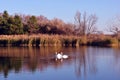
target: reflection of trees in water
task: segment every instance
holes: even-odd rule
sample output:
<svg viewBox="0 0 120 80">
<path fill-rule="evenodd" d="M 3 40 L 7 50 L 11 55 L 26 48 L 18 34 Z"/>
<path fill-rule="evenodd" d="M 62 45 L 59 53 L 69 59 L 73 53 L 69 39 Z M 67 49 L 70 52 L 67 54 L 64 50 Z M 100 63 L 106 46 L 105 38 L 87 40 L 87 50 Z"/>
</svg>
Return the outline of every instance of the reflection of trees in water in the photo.
<svg viewBox="0 0 120 80">
<path fill-rule="evenodd" d="M 38 62 L 37 64 L 37 57 L 36 59 L 37 55 L 37 50 L 32 48 L 33 47 L 29 47 L 28 50 L 28 60 L 27 61 L 28 69 L 32 71 L 33 72 L 36 70 L 37 66 Z"/>
<path fill-rule="evenodd" d="M 94 55 L 90 56 L 92 55 L 88 53 L 90 52 L 90 53 L 95 51 L 91 51 L 91 49 L 89 49 L 84 46 L 84 47 L 79 48 L 79 52 L 76 53 L 75 64 L 75 71 L 77 76 L 79 77 L 83 75 L 83 76 L 87 76 L 87 74 L 90 70 L 90 73 L 96 73 L 97 68 L 96 67 L 95 63 L 95 59 Z"/>
<path fill-rule="evenodd" d="M 4 73 L 5 77 L 7 77 L 8 73 L 12 70 L 13 70 L 18 73 L 21 70 L 26 70 L 32 72 L 37 71 L 35 70 L 40 70 L 41 72 L 45 70 L 49 67 L 53 67 L 54 69 L 58 69 L 64 65 L 64 64 L 69 65 L 71 65 L 74 60 L 75 62 L 75 71 L 77 76 L 81 76 L 82 74 L 86 75 L 88 71 L 88 69 L 92 72 L 96 72 L 95 58 L 89 54 L 88 55 L 89 51 L 86 47 L 74 48 L 62 48 L 56 47 L 52 48 L 48 47 L 42 47 L 38 48 L 34 47 L 33 49 L 33 47 L 25 48 L 22 47 L 18 48 L 14 48 L 8 47 L 10 48 L 1 48 L 0 51 L 1 60 L 0 61 L 0 72 Z M 56 52 L 62 51 L 66 54 L 70 55 L 71 56 L 68 60 L 64 60 L 63 62 L 59 60 L 57 62 L 55 59 L 53 56 L 54 56 L 56 51 L 58 51 Z M 94 52 L 93 50 L 92 52 Z"/>
<path fill-rule="evenodd" d="M 79 76 L 80 76 L 82 71 L 81 70 L 83 67 L 85 72 L 86 69 L 84 68 L 86 68 L 85 64 L 86 66 L 85 61 L 85 51 L 84 53 L 85 49 L 84 51 L 85 48 L 80 48 L 80 54 L 79 52 L 77 53 L 76 53 L 75 66 L 75 71 L 78 77 Z"/>
<path fill-rule="evenodd" d="M 13 70 L 17 73 L 21 71 L 21 70 L 25 70 L 33 72 L 39 69 L 41 71 L 43 71 L 50 66 L 54 67 L 56 69 L 61 66 L 64 64 L 60 61 L 55 61 L 55 58 L 51 57 L 55 54 L 56 51 L 61 51 L 61 48 L 52 48 L 54 49 L 50 48 L 50 49 L 47 47 L 35 48 L 37 47 L 33 48 L 32 47 L 26 48 L 22 48 L 24 47 L 17 48 L 7 47 L 5 48 L 0 48 L 0 73 L 4 73 L 4 76 L 7 77 L 9 72 Z M 69 60 L 68 63 L 70 63 Z"/>
<path fill-rule="evenodd" d="M 16 60 L 16 58 L 2 57 L 0 57 L 0 72 L 3 72 L 5 77 L 7 77 L 7 76 L 9 72 L 9 71 L 14 70 L 15 70 L 15 71 L 17 74 L 20 70 L 22 66 L 21 67 L 22 63 L 20 60 Z M 18 57 L 17 59 L 19 59 Z"/>
<path fill-rule="evenodd" d="M 114 55 L 113 53 L 114 57 L 114 61 L 112 62 L 114 62 L 113 66 L 115 67 L 116 71 L 118 71 L 120 74 L 120 47 L 118 48 L 114 48 L 113 51 Z"/>
<path fill-rule="evenodd" d="M 46 47 L 36 48 L 31 47 L 27 48 L 19 47 L 21 48 L 13 48 L 9 47 L 5 48 L 0 48 L 0 73 L 3 73 L 6 78 L 10 72 L 11 71 L 16 71 L 14 72 L 19 73 L 21 70 L 26 71 L 35 72 L 33 71 L 39 70 L 40 72 L 44 71 L 48 68 L 51 67 L 55 69 L 60 69 L 62 66 L 67 65 L 68 65 L 68 69 L 70 64 L 71 65 L 74 61 L 75 68 L 75 72 L 78 77 L 85 76 L 90 73 L 95 74 L 97 71 L 96 58 L 98 57 L 95 57 L 101 55 L 99 56 L 109 55 L 109 52 L 113 54 L 113 62 L 111 66 L 120 73 L 120 49 L 116 49 L 98 48 L 94 48 L 88 47 L 90 48 L 85 47 L 75 48 L 57 48 L 59 47 L 52 48 Z M 64 60 L 63 63 L 61 60 L 57 60 L 57 62 L 54 57 L 56 50 L 57 52 L 62 51 L 66 54 L 70 55 L 70 58 L 68 60 Z M 99 51 L 99 55 L 98 53 Z"/>
</svg>

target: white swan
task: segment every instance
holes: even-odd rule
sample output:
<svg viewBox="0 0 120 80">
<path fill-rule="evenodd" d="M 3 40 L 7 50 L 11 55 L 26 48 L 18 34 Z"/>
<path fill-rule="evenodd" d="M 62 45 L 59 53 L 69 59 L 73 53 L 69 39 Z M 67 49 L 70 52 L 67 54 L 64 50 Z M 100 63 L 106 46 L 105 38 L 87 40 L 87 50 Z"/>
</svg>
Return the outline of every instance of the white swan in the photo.
<svg viewBox="0 0 120 80">
<path fill-rule="evenodd" d="M 68 55 L 63 55 L 62 51 L 61 53 L 57 53 L 56 51 L 56 59 L 67 59 L 68 57 Z"/>
<path fill-rule="evenodd" d="M 67 59 L 68 57 L 69 56 L 64 54 L 64 56 L 62 52 L 61 52 L 62 56 L 63 59 Z"/>
<path fill-rule="evenodd" d="M 62 54 L 56 52 L 56 58 L 58 59 L 62 59 Z"/>
<path fill-rule="evenodd" d="M 68 57 L 68 55 L 63 55 L 62 57 L 65 59 L 69 58 Z"/>
</svg>

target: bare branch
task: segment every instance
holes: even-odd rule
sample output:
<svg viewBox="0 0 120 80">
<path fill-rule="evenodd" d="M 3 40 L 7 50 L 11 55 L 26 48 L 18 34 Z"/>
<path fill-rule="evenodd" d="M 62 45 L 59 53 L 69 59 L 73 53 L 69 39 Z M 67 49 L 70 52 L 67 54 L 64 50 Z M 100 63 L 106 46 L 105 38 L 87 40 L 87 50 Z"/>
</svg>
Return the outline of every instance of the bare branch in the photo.
<svg viewBox="0 0 120 80">
<path fill-rule="evenodd" d="M 92 33 L 96 31 L 96 29 L 97 29 L 95 25 L 96 25 L 97 19 L 96 15 L 92 15 L 88 16 L 87 15 L 85 11 L 83 15 L 82 16 L 80 12 L 77 12 L 75 16 L 75 24 L 77 27 L 77 31 L 76 29 L 77 33 L 78 33 L 82 35 L 87 35 Z"/>
<path fill-rule="evenodd" d="M 113 18 L 113 21 L 109 23 L 108 27 L 108 31 L 111 32 L 116 35 L 120 32 L 120 23 L 119 19 L 115 18 L 114 20 Z"/>
</svg>

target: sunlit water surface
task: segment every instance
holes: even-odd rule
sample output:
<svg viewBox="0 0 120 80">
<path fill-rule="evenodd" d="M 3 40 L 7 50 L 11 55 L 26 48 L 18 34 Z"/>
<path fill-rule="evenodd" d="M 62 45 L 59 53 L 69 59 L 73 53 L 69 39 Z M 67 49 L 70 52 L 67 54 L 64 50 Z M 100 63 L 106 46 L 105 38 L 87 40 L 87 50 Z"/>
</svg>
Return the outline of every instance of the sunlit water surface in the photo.
<svg viewBox="0 0 120 80">
<path fill-rule="evenodd" d="M 114 48 L 107 48 L 89 47 L 69 48 L 45 47 L 37 48 L 27 47 L 0 47 L 0 80 L 120 80 L 120 49 Z M 65 54 L 69 56 L 69 58 L 67 59 L 63 59 L 59 60 L 55 58 L 55 52 L 58 52 L 61 51 Z"/>
</svg>

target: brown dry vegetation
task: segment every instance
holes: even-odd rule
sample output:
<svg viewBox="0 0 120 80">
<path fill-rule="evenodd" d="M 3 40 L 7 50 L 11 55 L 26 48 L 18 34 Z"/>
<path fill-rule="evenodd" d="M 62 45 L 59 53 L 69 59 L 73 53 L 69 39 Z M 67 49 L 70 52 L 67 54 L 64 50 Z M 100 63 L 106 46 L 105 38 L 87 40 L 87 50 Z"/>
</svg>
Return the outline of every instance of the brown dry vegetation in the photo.
<svg viewBox="0 0 120 80">
<path fill-rule="evenodd" d="M 96 15 L 93 14 L 89 15 L 85 12 L 82 14 L 78 11 L 75 16 L 74 19 L 75 19 L 75 23 L 65 23 L 63 20 L 56 18 L 50 20 L 48 19 L 44 16 L 40 15 L 41 16 L 27 15 L 19 15 L 17 14 L 12 16 L 7 13 L 7 11 L 4 11 L 0 16 L 0 46 L 79 46 L 83 45 L 102 46 L 119 46 L 120 38 L 120 32 L 119 28 L 120 26 L 112 24 L 112 27 L 109 28 L 111 32 L 115 32 L 114 35 L 115 36 L 109 35 L 110 36 L 105 35 L 97 30 L 97 25 L 96 27 L 97 19 L 98 19 Z"/>
<path fill-rule="evenodd" d="M 0 45 L 3 46 L 75 46 L 79 45 L 79 44 L 81 40 L 81 38 L 80 37 L 72 36 L 54 35 L 41 34 L 37 35 L 0 35 Z"/>
<path fill-rule="evenodd" d="M 75 36 L 59 35 L 51 35 L 43 34 L 40 34 L 36 35 L 0 35 L 0 46 L 79 46 L 83 45 L 96 46 L 118 46 L 120 41 L 120 39 L 116 39 L 115 37 L 102 35 L 99 35 L 95 34 L 97 35 L 81 36 Z"/>
</svg>

